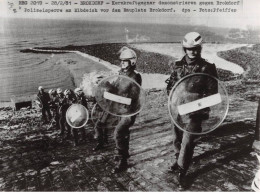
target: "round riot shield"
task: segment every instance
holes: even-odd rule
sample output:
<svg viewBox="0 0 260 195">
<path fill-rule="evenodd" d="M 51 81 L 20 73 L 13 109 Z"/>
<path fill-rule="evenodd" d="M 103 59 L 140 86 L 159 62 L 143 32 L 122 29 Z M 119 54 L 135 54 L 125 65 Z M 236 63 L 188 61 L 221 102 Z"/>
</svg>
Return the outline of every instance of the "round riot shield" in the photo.
<svg viewBox="0 0 260 195">
<path fill-rule="evenodd" d="M 122 75 L 114 75 L 104 78 L 106 79 L 101 80 L 97 87 L 95 94 L 95 98 L 99 106 L 106 112 L 112 115 L 117 116 L 123 117 L 132 116 L 138 114 L 142 110 L 145 103 L 145 92 L 137 82 L 130 78 Z"/>
<path fill-rule="evenodd" d="M 38 108 L 42 109 L 43 107 L 43 105 L 41 99 L 38 97 L 37 96 L 35 101 L 37 108 Z"/>
<path fill-rule="evenodd" d="M 169 95 L 168 104 L 169 113 L 172 120 L 175 125 L 181 130 L 191 134 L 195 134 L 199 135 L 208 133 L 216 129 L 224 120 L 226 116 L 228 111 L 229 105 L 228 95 L 225 87 L 222 82 L 214 77 L 207 74 L 201 73 L 195 73 L 184 77 L 177 82 L 172 89 Z"/>
<path fill-rule="evenodd" d="M 66 113 L 66 120 L 69 125 L 73 128 L 80 128 L 86 125 L 87 121 L 88 123 L 89 115 L 88 111 L 83 105 L 79 104 L 72 104 L 68 109 Z"/>
<path fill-rule="evenodd" d="M 98 121 L 102 122 L 104 124 L 103 127 L 108 128 L 112 128 L 116 127 L 119 121 L 120 121 L 120 117 L 112 115 L 107 113 L 103 110 L 102 109 L 98 104 L 95 104 L 92 109 L 91 114 L 91 118 L 92 122 L 96 125 L 98 125 Z"/>
</svg>

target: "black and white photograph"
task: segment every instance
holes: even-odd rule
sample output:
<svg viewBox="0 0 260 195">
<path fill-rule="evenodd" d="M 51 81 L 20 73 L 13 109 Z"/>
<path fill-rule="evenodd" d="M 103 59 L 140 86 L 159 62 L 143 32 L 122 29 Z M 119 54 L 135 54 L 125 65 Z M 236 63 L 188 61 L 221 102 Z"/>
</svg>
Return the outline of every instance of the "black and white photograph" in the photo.
<svg viewBox="0 0 260 195">
<path fill-rule="evenodd" d="M 260 0 L 0 0 L 0 192 L 260 192 Z"/>
</svg>

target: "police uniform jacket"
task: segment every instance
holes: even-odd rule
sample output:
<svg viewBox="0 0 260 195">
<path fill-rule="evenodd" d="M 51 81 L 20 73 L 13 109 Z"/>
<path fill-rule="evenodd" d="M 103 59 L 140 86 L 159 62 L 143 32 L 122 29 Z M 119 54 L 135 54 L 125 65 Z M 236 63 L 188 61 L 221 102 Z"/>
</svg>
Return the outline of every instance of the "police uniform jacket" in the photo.
<svg viewBox="0 0 260 195">
<path fill-rule="evenodd" d="M 59 99 L 57 95 L 56 96 L 52 95 L 50 95 L 50 99 L 49 103 L 51 108 L 56 109 L 58 107 Z"/>
<path fill-rule="evenodd" d="M 80 95 L 76 95 L 77 101 L 77 103 L 82 105 L 86 108 L 88 108 L 88 104 L 84 94 L 83 93 Z"/>
<path fill-rule="evenodd" d="M 168 95 L 175 84 L 182 78 L 190 74 L 197 73 L 202 73 L 207 74 L 216 78 L 218 78 L 216 69 L 215 65 L 208 62 L 204 58 L 199 58 L 195 61 L 189 64 L 186 60 L 187 56 L 185 56 L 180 60 L 175 62 L 175 64 L 173 67 L 173 71 L 170 77 L 166 82 L 168 83 L 167 87 L 167 91 Z M 178 97 L 181 104 L 187 103 L 195 100 L 199 98 L 208 97 L 206 96 L 212 95 L 218 92 L 218 84 L 216 80 L 210 77 L 202 76 L 195 77 L 190 77 L 184 84 L 184 90 L 182 94 Z M 210 108 L 206 108 L 189 114 L 189 118 L 193 118 L 197 117 L 203 120 L 208 119 L 210 110 Z"/>
<path fill-rule="evenodd" d="M 139 103 L 140 88 L 135 84 L 132 84 L 134 83 L 125 79 L 121 79 L 123 80 L 118 82 L 119 86 L 119 94 L 128 94 L 127 96 L 131 98 L 132 100 L 130 107 L 130 110 L 136 110 L 137 107 L 140 106 Z M 142 79 L 141 75 L 137 72 L 135 71 L 131 71 L 127 73 L 125 73 L 121 71 L 119 71 L 119 75 L 123 75 L 128 77 L 135 81 L 141 86 L 142 84 Z"/>
<path fill-rule="evenodd" d="M 200 58 L 196 60 L 196 61 L 189 64 L 186 60 L 186 56 L 185 56 L 180 60 L 175 62 L 173 66 L 173 71 L 169 79 L 166 80 L 167 86 L 167 93 L 169 94 L 172 88 L 177 82 L 178 81 L 185 76 L 194 73 L 204 73 L 212 76 L 216 78 L 218 78 L 215 64 L 210 63 L 205 60 L 206 59 Z M 207 77 L 200 77 L 200 80 L 196 79 L 196 80 L 191 79 L 189 80 L 191 81 L 186 83 L 186 89 L 188 92 L 195 93 L 199 93 L 205 96 L 205 95 L 209 95 L 217 93 L 217 87 L 218 89 L 217 83 L 215 80 Z"/>
<path fill-rule="evenodd" d="M 38 92 L 37 96 L 41 101 L 43 108 L 49 108 L 49 105 L 48 104 L 50 100 L 49 94 L 43 91 L 42 93 Z"/>
</svg>

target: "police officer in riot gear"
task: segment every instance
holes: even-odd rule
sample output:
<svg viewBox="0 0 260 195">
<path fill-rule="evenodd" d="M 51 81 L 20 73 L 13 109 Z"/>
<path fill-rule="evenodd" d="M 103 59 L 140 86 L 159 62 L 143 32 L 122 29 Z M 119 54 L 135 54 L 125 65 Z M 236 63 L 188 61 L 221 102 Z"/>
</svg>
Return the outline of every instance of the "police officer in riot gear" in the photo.
<svg viewBox="0 0 260 195">
<path fill-rule="evenodd" d="M 96 123 L 94 128 L 95 132 L 95 139 L 96 139 L 98 143 L 97 144 L 93 149 L 93 151 L 96 151 L 102 149 L 104 146 L 104 144 L 108 143 L 108 139 L 107 130 L 105 123 L 111 118 L 111 115 L 104 111 L 103 110 L 100 114 L 98 121 Z M 101 75 L 96 75 L 94 79 L 94 84 L 98 85 L 101 80 L 104 77 Z M 102 110 L 101 109 L 98 104 L 96 104 L 97 108 L 96 109 Z"/>
<path fill-rule="evenodd" d="M 128 168 L 128 164 L 127 160 L 130 156 L 129 153 L 129 149 L 130 133 L 129 129 L 134 123 L 136 118 L 136 114 L 135 116 L 121 117 L 115 129 L 114 133 L 114 137 L 116 145 L 117 155 L 116 153 L 115 159 L 118 163 L 115 168 L 112 172 L 117 173 L 124 171 Z M 119 71 L 119 75 L 123 75 L 128 77 L 134 80 L 140 85 L 142 84 L 142 79 L 140 74 L 135 71 L 137 58 L 136 54 L 133 50 L 126 47 L 122 47 L 120 56 L 121 64 L 121 70 Z M 104 143 L 104 137 L 102 127 L 106 122 L 111 115 L 103 111 L 103 115 L 97 124 L 97 135 L 98 145 L 94 150 L 102 148 Z M 137 98 L 138 98 L 139 93 L 138 89 L 134 88 L 129 81 L 126 82 L 117 80 L 112 84 L 111 89 L 115 88 L 119 94 L 128 90 L 134 90 Z M 135 102 L 134 98 L 132 102 Z M 131 105 L 135 106 L 134 103 Z"/>
<path fill-rule="evenodd" d="M 113 172 L 116 173 L 126 170 L 128 166 L 127 160 L 130 156 L 129 153 L 129 149 L 130 133 L 129 128 L 135 123 L 136 115 L 128 117 L 122 117 L 119 122 L 115 129 L 114 134 L 115 144 L 116 142 L 117 156 L 119 160 L 119 161 Z M 124 47 L 126 48 L 122 48 L 122 51 L 120 55 L 121 65 L 121 69 L 119 73 L 121 75 L 127 76 L 135 81 L 141 86 L 142 82 L 142 79 L 140 74 L 136 72 L 135 73 L 136 66 L 137 56 L 135 52 L 131 49 Z M 124 91 L 125 84 L 120 82 L 119 89 L 120 90 Z M 134 90 L 136 89 L 132 89 L 130 90 Z"/>
<path fill-rule="evenodd" d="M 88 103 L 84 93 L 82 90 L 83 89 L 77 88 L 74 90 L 75 96 L 76 94 L 77 103 L 82 105 L 86 108 L 88 109 Z"/>
<path fill-rule="evenodd" d="M 187 75 L 194 73 L 205 73 L 217 78 L 217 71 L 215 65 L 208 62 L 201 57 L 202 43 L 202 38 L 200 34 L 196 32 L 191 32 L 186 34 L 183 40 L 182 44 L 185 55 L 181 60 L 175 62 L 173 66 L 173 71 L 169 79 L 167 79 L 167 93 L 169 94 L 172 88 L 178 80 Z M 179 183 L 182 188 L 185 184 L 185 179 L 187 171 L 191 162 L 195 145 L 194 139 L 197 137 L 193 134 L 183 132 L 176 126 L 172 124 L 173 133 L 173 137 L 174 157 L 172 166 L 170 167 L 170 171 L 173 172 L 177 171 Z M 188 127 L 189 132 L 197 132 L 201 131 L 201 127 L 202 121 L 208 118 L 210 109 L 206 107 L 202 112 L 198 112 L 189 116 L 189 123 Z M 210 83 L 204 82 L 202 85 L 209 89 L 207 90 L 209 94 L 213 94 L 217 93 L 218 89 L 217 83 Z M 191 85 L 186 88 L 187 91 L 194 92 L 194 91 L 203 93 L 203 90 L 194 89 L 195 85 Z M 199 94 L 202 98 L 204 94 Z"/>
<path fill-rule="evenodd" d="M 71 135 L 71 129 L 73 134 L 74 140 L 74 146 L 77 146 L 78 144 L 78 137 L 77 130 L 69 126 L 69 125 L 66 120 L 66 113 L 69 107 L 73 104 L 77 103 L 77 99 L 76 96 L 72 90 L 68 89 L 67 88 L 64 92 L 64 97 L 65 95 L 64 99 L 63 104 L 64 120 L 63 118 L 64 122 L 64 126 L 66 126 L 67 132 L 67 137 L 65 138 L 69 138 Z"/>
<path fill-rule="evenodd" d="M 42 104 L 42 110 L 41 108 L 42 114 L 43 123 L 48 123 L 48 120 L 51 120 L 52 116 L 50 110 L 49 103 L 50 99 L 49 94 L 45 92 L 43 87 L 39 85 L 38 90 L 37 98 L 39 98 Z M 47 116 L 48 114 L 48 118 L 47 120 Z"/>
<path fill-rule="evenodd" d="M 50 89 L 49 92 L 50 99 L 49 104 L 53 114 L 53 118 L 54 118 L 56 124 L 56 128 L 58 129 L 60 128 L 59 125 L 59 120 L 58 107 L 58 103 L 59 103 L 57 91 L 53 89 Z"/>
<path fill-rule="evenodd" d="M 60 88 L 57 89 L 58 98 L 59 104 L 58 102 L 59 108 L 58 106 L 59 120 L 59 124 L 61 131 L 60 135 L 63 137 L 64 135 L 65 130 L 67 129 L 67 137 L 70 137 L 71 133 L 70 131 L 70 127 L 66 121 L 66 112 L 69 107 L 68 101 L 64 94 Z"/>
<path fill-rule="evenodd" d="M 88 108 L 87 101 L 83 91 L 81 90 L 83 89 L 77 88 L 73 91 L 75 92 L 76 101 L 74 103 L 80 104 L 84 106 L 86 108 Z M 78 129 L 74 128 L 72 128 L 72 130 L 74 138 L 74 142 L 75 146 L 78 146 L 79 142 L 78 135 Z M 85 143 L 86 139 L 86 135 L 84 127 L 82 127 L 79 129 L 81 132 L 82 139 Z"/>
</svg>

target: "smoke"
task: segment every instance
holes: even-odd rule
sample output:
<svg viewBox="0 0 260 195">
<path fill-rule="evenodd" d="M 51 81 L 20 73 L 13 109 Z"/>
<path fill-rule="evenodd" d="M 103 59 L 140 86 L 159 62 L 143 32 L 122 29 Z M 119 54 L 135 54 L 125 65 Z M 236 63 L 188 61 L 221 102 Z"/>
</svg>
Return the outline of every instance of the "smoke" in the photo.
<svg viewBox="0 0 260 195">
<path fill-rule="evenodd" d="M 133 38 L 132 39 L 128 37 L 127 39 L 127 43 L 133 43 L 142 42 L 146 42 L 150 41 L 150 37 L 149 37 L 145 35 L 140 35 L 138 34 Z"/>
<path fill-rule="evenodd" d="M 83 75 L 83 77 L 82 81 L 80 85 L 80 87 L 83 91 L 87 97 L 94 97 L 95 95 L 95 91 L 98 84 L 98 83 L 101 79 L 97 77 L 103 76 L 101 77 L 105 78 L 109 76 L 114 75 L 117 73 L 113 71 L 94 71 L 96 72 L 87 73 Z"/>
<path fill-rule="evenodd" d="M 143 35 L 135 34 L 137 35 L 133 38 L 130 38 L 129 35 L 129 31 L 126 27 L 125 29 L 126 41 L 126 43 L 133 43 L 142 42 L 146 42 L 150 41 L 150 37 L 146 36 L 147 35 Z"/>
</svg>

